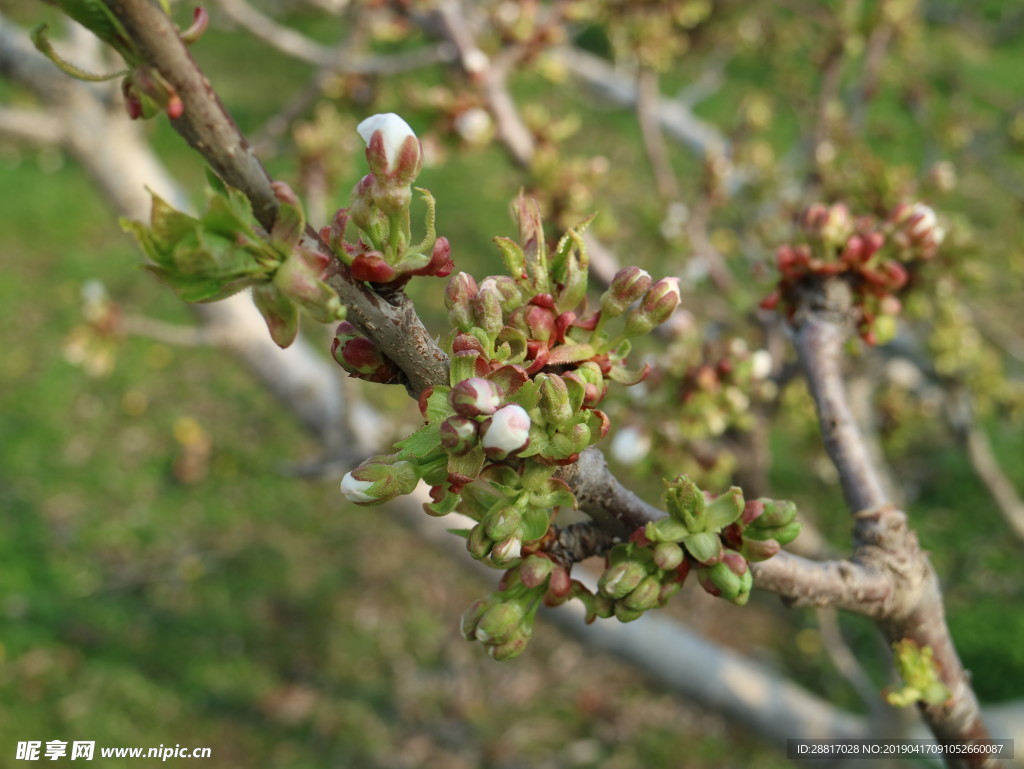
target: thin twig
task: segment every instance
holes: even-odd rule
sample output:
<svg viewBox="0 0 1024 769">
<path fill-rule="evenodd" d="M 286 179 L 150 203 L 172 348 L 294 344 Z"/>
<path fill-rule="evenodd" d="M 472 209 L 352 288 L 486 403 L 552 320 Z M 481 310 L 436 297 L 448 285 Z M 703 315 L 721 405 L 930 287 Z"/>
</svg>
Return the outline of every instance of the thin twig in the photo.
<svg viewBox="0 0 1024 769">
<path fill-rule="evenodd" d="M 681 192 L 678 182 L 672 168 L 657 112 L 660 100 L 659 77 L 657 71 L 649 67 L 640 67 L 636 77 L 636 95 L 635 109 L 643 141 L 660 199 L 663 205 L 680 200 Z"/>
</svg>

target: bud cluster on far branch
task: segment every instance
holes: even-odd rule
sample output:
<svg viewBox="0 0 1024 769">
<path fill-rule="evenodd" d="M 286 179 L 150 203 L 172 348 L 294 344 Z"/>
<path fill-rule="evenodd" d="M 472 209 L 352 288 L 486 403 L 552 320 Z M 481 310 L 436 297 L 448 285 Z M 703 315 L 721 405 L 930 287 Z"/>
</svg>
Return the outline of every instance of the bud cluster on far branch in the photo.
<svg viewBox="0 0 1024 769">
<path fill-rule="evenodd" d="M 818 203 L 808 208 L 800 218 L 801 243 L 781 245 L 776 251 L 776 263 L 781 276 L 777 288 L 762 303 L 762 308 L 773 309 L 781 304 L 788 318 L 792 321 L 804 294 L 817 292 L 822 282 L 831 278 L 846 281 L 853 293 L 858 331 L 865 342 L 872 345 L 889 341 L 895 334 L 897 317 L 901 309 L 900 295 L 921 263 L 932 259 L 945 236 L 934 211 L 923 203 L 903 204 L 895 207 L 886 219 L 878 220 L 868 216 L 854 218 L 843 203 L 828 206 Z"/>
</svg>

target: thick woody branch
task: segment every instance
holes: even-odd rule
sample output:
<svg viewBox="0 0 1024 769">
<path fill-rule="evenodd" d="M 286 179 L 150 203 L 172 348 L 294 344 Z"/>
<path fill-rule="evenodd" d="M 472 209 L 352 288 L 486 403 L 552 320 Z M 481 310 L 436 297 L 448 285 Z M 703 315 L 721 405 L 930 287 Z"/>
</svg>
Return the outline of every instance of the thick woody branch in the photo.
<svg viewBox="0 0 1024 769">
<path fill-rule="evenodd" d="M 912 638 L 919 646 L 931 648 L 942 680 L 952 694 L 947 702 L 937 705 L 919 703 L 923 717 L 940 743 L 987 738 L 989 734 L 981 719 L 978 703 L 949 634 L 938 578 L 902 511 L 887 503 L 880 479 L 851 411 L 841 369 L 841 353 L 852 326 L 853 312 L 849 288 L 843 281 L 832 279 L 808 289 L 795 320 L 794 340 L 818 413 L 824 444 L 839 473 L 843 492 L 854 518 L 855 559 L 868 568 L 884 574 L 892 581 L 892 591 L 872 615 L 889 642 Z M 970 766 L 995 766 L 994 759 L 974 755 L 963 762 Z M 961 762 L 950 760 L 950 765 L 958 766 Z"/>
<path fill-rule="evenodd" d="M 38 110 L 23 108 L 0 107 L 0 136 L 22 144 L 37 146 L 43 146 L 59 144 L 64 139 L 64 128 L 59 120 L 50 115 Z"/>
<path fill-rule="evenodd" d="M 124 25 L 144 59 L 162 74 L 178 93 L 185 107 L 183 115 L 171 124 L 228 184 L 241 190 L 251 201 L 256 219 L 268 230 L 276 218 L 277 204 L 268 175 L 246 140 L 224 109 L 212 87 L 188 53 L 171 20 L 147 0 L 107 0 L 109 6 Z M 328 281 L 350 311 L 350 318 L 405 372 L 410 390 L 417 394 L 430 385 L 447 382 L 447 358 L 421 323 L 408 299 L 400 294 L 388 301 L 349 279 L 346 267 L 336 260 Z M 308 245 L 319 250 L 327 250 L 313 230 L 307 229 Z"/>
<path fill-rule="evenodd" d="M 808 310 L 796 327 L 793 340 L 818 410 L 825 447 L 839 473 L 845 499 L 850 509 L 855 511 L 880 506 L 888 501 L 880 478 L 871 460 L 870 452 L 862 439 L 847 398 L 841 368 L 842 347 L 852 329 L 850 289 L 844 281 L 829 281 L 822 286 L 820 295 L 808 296 Z"/>
<path fill-rule="evenodd" d="M 636 529 L 665 515 L 661 510 L 647 503 L 620 483 L 610 471 L 603 453 L 593 446 L 583 451 L 577 462 L 560 470 L 559 475 L 570 487 L 576 496 L 579 508 L 588 514 L 598 526 L 614 536 L 624 539 Z"/>
</svg>

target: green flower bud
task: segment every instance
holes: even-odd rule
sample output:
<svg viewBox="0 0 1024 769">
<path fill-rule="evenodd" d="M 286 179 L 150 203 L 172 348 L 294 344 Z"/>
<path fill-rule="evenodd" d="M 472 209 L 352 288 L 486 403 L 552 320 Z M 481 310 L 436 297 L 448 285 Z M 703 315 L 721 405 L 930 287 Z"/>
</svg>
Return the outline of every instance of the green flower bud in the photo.
<svg viewBox="0 0 1024 769">
<path fill-rule="evenodd" d="M 486 534 L 485 526 L 479 524 L 473 527 L 467 540 L 467 550 L 474 559 L 479 560 L 486 558 L 491 551 L 494 543 Z"/>
<path fill-rule="evenodd" d="M 476 629 L 481 618 L 492 605 L 490 601 L 486 599 L 480 599 L 473 603 L 463 614 L 460 621 L 460 633 L 465 640 L 472 641 L 476 639 Z"/>
<path fill-rule="evenodd" d="M 645 611 L 657 607 L 661 586 L 659 580 L 653 576 L 649 576 L 620 601 L 627 608 L 636 611 Z"/>
<path fill-rule="evenodd" d="M 545 583 L 552 575 L 555 566 L 551 559 L 538 555 L 531 555 L 524 559 L 519 569 L 520 577 L 523 583 L 526 587 L 533 588 L 539 587 Z"/>
<path fill-rule="evenodd" d="M 526 616 L 525 606 L 519 601 L 502 601 L 490 606 L 481 616 L 475 630 L 475 637 L 482 642 L 496 645 L 511 640 L 516 633 Z"/>
<path fill-rule="evenodd" d="M 633 621 L 640 618 L 645 613 L 641 610 L 636 610 L 630 609 L 620 602 L 616 602 L 614 608 L 614 614 L 619 621 L 625 623 Z"/>
<path fill-rule="evenodd" d="M 674 542 L 663 542 L 657 543 L 653 549 L 653 559 L 658 568 L 668 571 L 674 570 L 682 563 L 684 556 L 683 550 L 679 545 Z"/>
<path fill-rule="evenodd" d="M 621 269 L 617 272 L 605 293 L 601 296 L 601 308 L 604 316 L 610 318 L 618 317 L 626 311 L 633 302 L 641 298 L 647 291 L 651 285 L 651 277 L 646 271 L 634 266 L 629 266 Z"/>
<path fill-rule="evenodd" d="M 751 522 L 751 526 L 761 528 L 781 526 L 792 522 L 795 518 L 797 510 L 795 503 L 788 500 L 779 500 L 763 499 L 764 509 L 761 515 Z"/>
<path fill-rule="evenodd" d="M 361 505 L 373 505 L 382 503 L 399 496 L 411 493 L 415 489 L 420 477 L 414 465 L 407 461 L 400 459 L 399 455 L 379 455 L 368 459 L 352 471 L 346 474 L 341 482 L 341 490 L 348 500 Z"/>
<path fill-rule="evenodd" d="M 717 562 L 723 554 L 723 547 L 719 535 L 712 532 L 697 532 L 686 537 L 683 541 L 684 546 L 694 559 L 703 564 L 709 564 Z"/>
<path fill-rule="evenodd" d="M 539 385 L 541 399 L 540 404 L 542 413 L 547 420 L 557 425 L 565 424 L 573 418 L 573 412 L 569 399 L 568 389 L 565 381 L 559 375 L 552 375 L 540 374 L 535 378 Z"/>
<path fill-rule="evenodd" d="M 626 318 L 625 334 L 630 337 L 639 336 L 648 333 L 651 329 L 667 320 L 679 305 L 681 297 L 678 278 L 671 277 L 661 279 L 648 290 L 638 306 L 629 312 Z"/>
<path fill-rule="evenodd" d="M 528 644 L 529 636 L 517 636 L 504 643 L 489 645 L 488 650 L 489 655 L 494 659 L 498 661 L 504 661 L 512 659 L 518 656 L 524 651 Z"/>
<path fill-rule="evenodd" d="M 449 315 L 449 320 L 452 326 L 464 332 L 469 332 L 475 324 L 471 299 L 478 293 L 477 283 L 472 276 L 464 272 L 458 272 L 451 277 L 445 292 L 445 305 Z"/>
<path fill-rule="evenodd" d="M 484 527 L 488 537 L 495 542 L 501 541 L 517 533 L 522 523 L 522 514 L 519 509 L 513 506 L 506 506 L 489 512 L 481 523 Z"/>
<path fill-rule="evenodd" d="M 605 570 L 599 580 L 598 587 L 601 592 L 610 598 L 618 600 L 633 591 L 648 574 L 643 565 L 635 561 L 623 561 Z"/>
</svg>

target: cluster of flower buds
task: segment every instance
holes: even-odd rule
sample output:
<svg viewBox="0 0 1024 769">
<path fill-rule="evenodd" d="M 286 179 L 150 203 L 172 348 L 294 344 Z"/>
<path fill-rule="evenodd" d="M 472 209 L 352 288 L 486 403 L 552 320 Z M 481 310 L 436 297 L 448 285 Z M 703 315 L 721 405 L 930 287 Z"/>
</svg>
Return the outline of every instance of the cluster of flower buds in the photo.
<svg viewBox="0 0 1024 769">
<path fill-rule="evenodd" d="M 662 474 L 686 473 L 703 485 L 714 487 L 728 483 L 737 461 L 724 437 L 752 430 L 757 422 L 755 405 L 771 401 L 778 389 L 770 376 L 773 365 L 770 353 L 764 349 L 751 351 L 743 338 L 733 338 L 723 342 L 705 343 L 696 331 L 692 334 L 680 334 L 663 357 L 663 363 L 653 375 L 645 394 L 630 405 L 631 413 L 640 417 L 637 422 L 618 429 L 612 443 L 611 455 L 625 466 L 638 466 Z"/>
<path fill-rule="evenodd" d="M 858 314 L 858 331 L 868 344 L 884 343 L 893 337 L 901 304 L 897 296 L 908 283 L 911 270 L 919 263 L 933 257 L 944 236 L 933 210 L 922 203 L 902 204 L 896 207 L 886 219 L 880 220 L 868 216 L 853 218 L 846 206 L 840 203 L 828 206 L 819 203 L 811 206 L 800 217 L 800 226 L 805 242 L 780 246 L 776 252 L 776 263 L 781 276 L 777 288 L 761 304 L 764 309 L 773 309 L 782 304 L 789 320 L 793 319 L 804 292 L 823 280 L 842 279 L 848 283 L 854 295 Z"/>
<path fill-rule="evenodd" d="M 641 536 L 614 546 L 606 557 L 605 570 L 599 578 L 597 595 L 588 594 L 580 596 L 587 610 L 587 622 L 597 617 L 607 618 L 613 616 L 623 622 L 633 621 L 649 610 L 663 606 L 680 590 L 691 567 L 681 546 L 672 542 L 651 543 Z"/>
<path fill-rule="evenodd" d="M 465 640 L 483 642 L 492 657 L 498 660 L 512 659 L 522 653 L 532 635 L 535 616 L 540 605 L 556 606 L 568 600 L 583 586 L 570 579 L 569 573 L 563 566 L 543 553 L 527 555 L 516 567 L 506 571 L 499 584 L 499 589 L 483 599 L 477 601 L 464 613 L 460 623 L 460 630 Z"/>
<path fill-rule="evenodd" d="M 164 111 L 172 121 L 184 115 L 184 104 L 173 86 L 154 68 L 146 64 L 143 58 L 117 18 L 105 4 L 96 0 L 85 2 L 70 0 L 59 0 L 53 3 L 117 51 L 128 65 L 127 73 L 123 70 L 107 75 L 96 75 L 85 71 L 60 57 L 53 48 L 47 36 L 47 25 L 42 25 L 33 31 L 32 38 L 36 48 L 48 58 L 64 73 L 76 79 L 91 82 L 114 79 L 123 75 L 121 86 L 127 112 L 131 119 L 148 119 Z M 202 36 L 209 24 L 209 12 L 198 6 L 194 11 L 192 25 L 178 33 L 185 44 L 192 44 Z"/>
<path fill-rule="evenodd" d="M 738 552 L 749 562 L 763 561 L 775 555 L 781 548 L 796 538 L 800 531 L 801 525 L 796 519 L 796 506 L 792 501 L 762 498 L 745 502 L 741 517 L 722 530 L 722 538 L 727 547 Z"/>
<path fill-rule="evenodd" d="M 755 420 L 750 408 L 752 402 L 763 401 L 771 397 L 775 389 L 769 377 L 772 366 L 771 354 L 765 349 L 750 352 L 742 339 L 733 339 L 725 351 L 716 357 L 709 351 L 704 360 L 687 368 L 675 392 L 680 404 L 680 418 L 682 430 L 687 439 L 694 440 L 718 436 L 730 429 L 745 431 L 751 429 Z"/>
<path fill-rule="evenodd" d="M 410 215 L 412 184 L 422 168 L 422 147 L 416 135 L 404 120 L 394 113 L 373 115 L 360 123 L 357 129 L 367 145 L 366 156 L 371 173 L 363 177 L 353 190 L 348 208 L 339 209 L 331 224 L 321 230 L 321 236 L 347 265 L 353 279 L 379 284 L 402 284 L 414 276 L 448 277 L 454 267 L 447 238 L 435 236 L 435 201 L 428 191 L 417 188 L 427 208 L 424 237 L 417 245 L 411 242 Z M 359 232 L 355 243 L 345 241 L 345 233 L 350 221 Z"/>
<path fill-rule="evenodd" d="M 641 381 L 647 374 L 647 367 L 632 371 L 624 365 L 630 349 L 629 339 L 645 334 L 669 318 L 680 302 L 678 278 L 666 278 L 652 284 L 649 274 L 633 266 L 620 270 L 601 299 L 599 309 L 587 311 L 588 257 L 581 235 L 589 220 L 562 237 L 553 253 L 548 253 L 536 203 L 521 196 L 515 208 L 520 230 L 520 243 L 507 238 L 496 238 L 508 275 L 490 276 L 479 283 L 463 272 L 451 278 L 445 297 L 450 321 L 457 331 L 452 342 L 453 353 L 477 352 L 482 373 L 507 365 L 521 366 L 531 376 L 546 371 L 560 374 L 571 370 L 596 387 L 597 375 L 580 371 L 586 362 L 594 363 L 601 378 L 597 401 L 603 394 L 604 378 L 628 385 Z M 619 331 L 610 333 L 609 323 L 619 324 Z"/>
<path fill-rule="evenodd" d="M 536 204 L 520 196 L 516 209 L 520 232 L 519 242 L 497 238 L 509 274 L 477 280 L 462 272 L 451 277 L 445 301 L 454 330 L 449 337 L 450 385 L 433 387 L 421 394 L 420 405 L 427 424 L 398 444 L 393 469 L 400 459 L 431 487 L 431 502 L 424 506 L 428 514 L 439 516 L 458 510 L 475 522 L 464 534 L 470 555 L 508 570 L 504 588 L 466 614 L 465 635 L 488 643 L 496 657 L 512 657 L 524 648 L 532 627 L 531 606 L 590 594 L 571 579 L 567 570 L 542 554 L 558 508 L 576 506 L 575 497 L 555 473 L 559 466 L 575 462 L 585 448 L 606 436 L 609 418 L 598 408 L 607 393 L 608 380 L 634 385 L 648 374 L 647 366 L 634 371 L 625 367 L 631 340 L 668 319 L 681 300 L 676 278 L 655 282 L 637 267 L 620 270 L 595 311 L 587 311 L 588 261 L 580 230 L 570 230 L 549 253 Z M 354 330 L 346 327 L 335 343 L 334 355 L 344 366 L 368 377 L 388 375 L 388 360 L 368 353 Z M 383 493 L 358 490 L 380 502 L 403 483 L 395 482 Z M 357 468 L 352 479 L 380 482 Z"/>
<path fill-rule="evenodd" d="M 700 584 L 709 593 L 742 606 L 748 600 L 753 581 L 748 562 L 767 559 L 798 535 L 800 524 L 794 520 L 795 508 L 791 503 L 766 500 L 745 503 L 741 490 L 735 487 L 721 495 L 713 496 L 701 490 L 685 475 L 667 483 L 665 498 L 669 516 L 646 525 L 640 542 L 676 543 L 682 546 L 694 564 Z"/>
<path fill-rule="evenodd" d="M 279 205 L 274 224 L 269 234 L 254 222 L 251 206 L 244 194 L 227 186 L 209 172 L 208 210 L 198 219 L 176 210 L 154 194 L 150 226 L 122 219 L 122 227 L 134 235 L 152 262 L 146 267 L 187 302 L 208 302 L 222 299 L 247 287 L 252 287 L 254 301 L 267 323 L 272 338 L 281 348 L 290 345 L 298 332 L 299 308 L 323 324 L 344 319 L 346 313 L 336 293 L 323 281 L 330 257 L 305 247 L 302 242 L 306 220 L 299 199 L 283 181 L 271 184 Z"/>
</svg>

